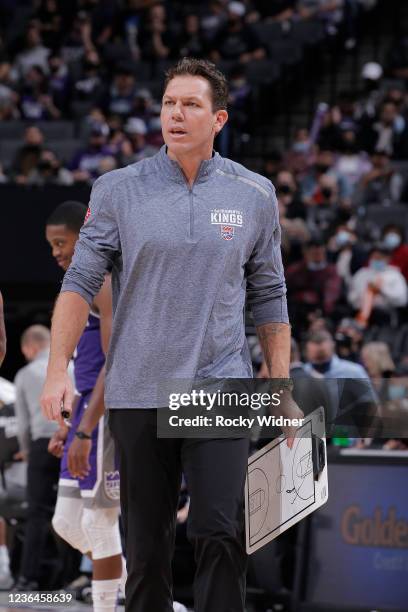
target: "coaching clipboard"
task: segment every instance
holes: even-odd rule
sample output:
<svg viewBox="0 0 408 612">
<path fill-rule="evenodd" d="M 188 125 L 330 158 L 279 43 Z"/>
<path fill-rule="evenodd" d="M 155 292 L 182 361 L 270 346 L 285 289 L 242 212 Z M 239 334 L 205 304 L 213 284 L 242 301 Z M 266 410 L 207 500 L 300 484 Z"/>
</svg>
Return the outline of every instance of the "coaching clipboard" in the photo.
<svg viewBox="0 0 408 612">
<path fill-rule="evenodd" d="M 320 407 L 305 418 L 302 426 L 297 429 L 293 446 L 290 450 L 283 435 L 249 457 L 245 487 L 245 509 L 246 547 L 247 553 L 251 554 L 272 540 L 324 504 L 328 498 L 328 487 L 325 430 L 324 408 Z"/>
</svg>

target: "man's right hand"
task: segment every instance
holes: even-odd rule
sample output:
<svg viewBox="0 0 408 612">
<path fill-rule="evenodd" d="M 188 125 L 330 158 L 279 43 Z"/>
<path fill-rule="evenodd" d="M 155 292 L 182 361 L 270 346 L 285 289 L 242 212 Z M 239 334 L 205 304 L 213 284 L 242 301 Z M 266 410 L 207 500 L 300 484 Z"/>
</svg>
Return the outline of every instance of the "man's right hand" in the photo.
<svg viewBox="0 0 408 612">
<path fill-rule="evenodd" d="M 68 433 L 68 427 L 61 427 L 51 436 L 48 446 L 48 452 L 57 458 L 61 458 L 63 454 L 63 450 L 65 441 Z"/>
<path fill-rule="evenodd" d="M 58 374 L 48 373 L 40 401 L 43 415 L 47 420 L 56 420 L 62 427 L 65 423 L 61 413 L 61 409 L 71 414 L 73 405 L 74 393 L 74 389 L 73 384 L 67 372 Z"/>
</svg>

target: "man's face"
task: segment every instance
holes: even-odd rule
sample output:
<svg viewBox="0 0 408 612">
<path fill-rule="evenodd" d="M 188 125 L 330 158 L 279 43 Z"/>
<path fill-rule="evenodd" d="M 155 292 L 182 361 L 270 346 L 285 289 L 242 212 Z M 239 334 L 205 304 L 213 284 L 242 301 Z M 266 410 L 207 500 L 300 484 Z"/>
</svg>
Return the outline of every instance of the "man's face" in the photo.
<svg viewBox="0 0 408 612">
<path fill-rule="evenodd" d="M 209 82 L 205 78 L 187 75 L 174 77 L 169 83 L 164 93 L 161 112 L 161 121 L 163 138 L 169 150 L 177 156 L 185 156 L 191 154 L 205 154 L 212 149 L 214 137 L 222 128 L 228 117 L 226 110 L 213 111 L 211 91 Z"/>
<path fill-rule="evenodd" d="M 396 118 L 397 114 L 397 110 L 396 106 L 392 103 L 385 103 L 382 109 L 381 115 L 381 119 L 384 124 L 388 126 L 392 126 Z"/>
<path fill-rule="evenodd" d="M 308 247 L 305 254 L 306 260 L 307 262 L 316 263 L 322 263 L 326 261 L 326 250 L 324 246 L 313 246 Z"/>
<path fill-rule="evenodd" d="M 39 128 L 35 126 L 28 127 L 25 133 L 25 143 L 28 145 L 41 146 L 43 143 L 43 137 L 42 133 Z"/>
<path fill-rule="evenodd" d="M 326 340 L 318 343 L 312 342 L 308 342 L 306 345 L 306 357 L 307 361 L 313 363 L 317 364 L 324 363 L 328 361 L 332 358 L 334 351 L 334 343 L 330 340 Z"/>
<path fill-rule="evenodd" d="M 65 225 L 46 225 L 46 238 L 52 249 L 52 255 L 56 260 L 58 265 L 65 271 L 67 270 L 71 262 L 74 252 L 76 242 L 79 234 L 70 229 Z"/>
</svg>

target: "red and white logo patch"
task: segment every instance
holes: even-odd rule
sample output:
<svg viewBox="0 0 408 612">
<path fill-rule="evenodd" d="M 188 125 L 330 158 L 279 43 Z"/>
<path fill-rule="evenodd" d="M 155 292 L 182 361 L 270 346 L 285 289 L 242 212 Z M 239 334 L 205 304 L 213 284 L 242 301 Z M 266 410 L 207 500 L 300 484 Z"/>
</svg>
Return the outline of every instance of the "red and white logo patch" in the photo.
<svg viewBox="0 0 408 612">
<path fill-rule="evenodd" d="M 233 239 L 234 233 L 234 227 L 232 226 L 225 225 L 221 225 L 220 229 L 221 231 L 221 236 L 224 240 L 228 240 L 229 241 Z"/>
<path fill-rule="evenodd" d="M 89 218 L 91 214 L 91 210 L 89 206 L 88 208 L 84 219 L 84 224 L 86 223 Z"/>
</svg>

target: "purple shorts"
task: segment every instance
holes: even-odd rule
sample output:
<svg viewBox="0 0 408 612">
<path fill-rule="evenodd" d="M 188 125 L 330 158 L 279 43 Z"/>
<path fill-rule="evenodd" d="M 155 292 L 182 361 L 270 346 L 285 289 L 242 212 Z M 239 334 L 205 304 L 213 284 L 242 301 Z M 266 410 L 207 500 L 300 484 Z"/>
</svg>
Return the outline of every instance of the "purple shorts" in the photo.
<svg viewBox="0 0 408 612">
<path fill-rule="evenodd" d="M 86 507 L 114 507 L 119 505 L 119 474 L 114 445 L 109 429 L 106 415 L 102 417 L 92 433 L 92 446 L 89 461 L 91 470 L 88 475 L 81 479 L 73 478 L 68 469 L 68 451 L 88 403 L 91 393 L 81 396 L 75 412 L 65 445 L 61 464 L 58 495 L 69 497 L 82 497 Z"/>
</svg>

